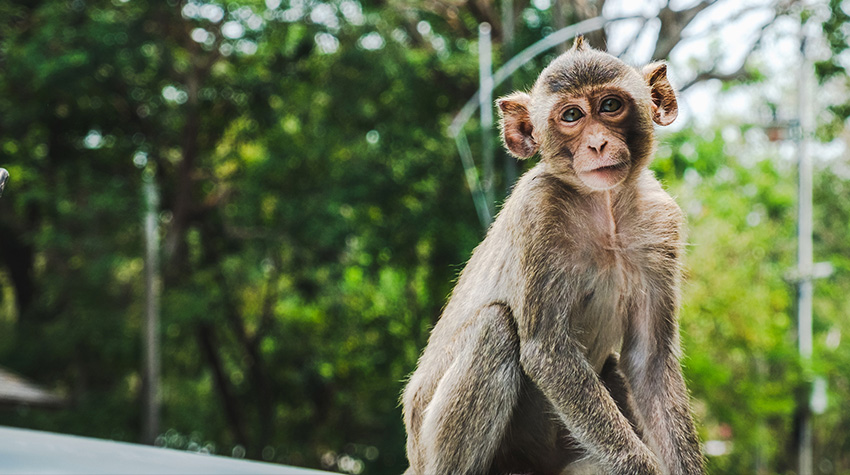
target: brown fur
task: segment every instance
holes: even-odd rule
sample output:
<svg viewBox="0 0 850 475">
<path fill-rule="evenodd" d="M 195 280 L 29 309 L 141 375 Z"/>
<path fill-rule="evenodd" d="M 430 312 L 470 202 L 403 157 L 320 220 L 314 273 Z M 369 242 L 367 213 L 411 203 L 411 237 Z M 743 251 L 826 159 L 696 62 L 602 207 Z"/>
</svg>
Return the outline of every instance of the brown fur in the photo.
<svg viewBox="0 0 850 475">
<path fill-rule="evenodd" d="M 540 151 L 541 162 L 521 178 L 483 241 L 473 252 L 403 394 L 410 474 L 535 473 L 694 474 L 704 471 L 680 367 L 677 318 L 683 214 L 646 168 L 654 149 L 653 121 L 667 124 L 675 118 L 676 102 L 663 65 L 652 65 L 642 73 L 577 40 L 573 49 L 553 61 L 542 73 L 530 94 L 516 93 L 499 100 L 505 146 L 515 155 L 525 159 Z M 567 122 L 563 112 L 575 106 L 584 114 L 579 121 Z M 622 105 L 615 111 L 603 111 L 600 104 L 613 97 Z"/>
</svg>

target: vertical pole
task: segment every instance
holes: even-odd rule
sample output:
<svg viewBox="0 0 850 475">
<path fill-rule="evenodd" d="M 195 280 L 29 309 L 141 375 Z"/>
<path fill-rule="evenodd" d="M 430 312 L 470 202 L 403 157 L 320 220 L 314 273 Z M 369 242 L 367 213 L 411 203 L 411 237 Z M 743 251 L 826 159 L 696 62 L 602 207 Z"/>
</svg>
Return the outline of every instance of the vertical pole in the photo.
<svg viewBox="0 0 850 475">
<path fill-rule="evenodd" d="M 461 129 L 455 137 L 456 146 L 462 161 L 468 186 L 471 192 L 476 211 L 477 211 L 482 228 L 486 232 L 492 222 L 492 216 L 490 213 L 488 204 L 482 189 L 473 158 L 466 136 Z"/>
<path fill-rule="evenodd" d="M 514 0 L 502 0 L 502 21 L 503 39 L 502 44 L 503 58 L 509 58 L 513 57 L 514 35 L 515 26 L 514 7 Z M 517 178 L 517 166 L 516 159 L 511 155 L 503 151 L 504 161 L 504 174 L 505 196 L 509 193 L 513 185 Z M 510 89 L 514 89 L 512 83 Z"/>
<path fill-rule="evenodd" d="M 812 353 L 813 244 L 812 239 L 813 226 L 812 209 L 812 163 L 808 148 L 808 139 L 811 128 L 809 88 L 810 67 L 806 53 L 806 34 L 801 31 L 801 65 L 798 81 L 798 114 L 800 127 L 798 149 L 799 182 L 798 187 L 798 268 L 799 275 L 798 286 L 798 350 L 804 369 L 809 369 Z M 811 411 L 809 401 L 810 391 L 806 390 L 800 409 L 799 469 L 799 475 L 811 475 L 813 467 Z"/>
<path fill-rule="evenodd" d="M 481 116 L 481 130 L 483 165 L 483 177 L 484 191 L 490 216 L 494 215 L 494 203 L 495 199 L 493 187 L 494 183 L 494 150 L 492 138 L 493 116 L 493 88 L 492 65 L 491 25 L 485 22 L 479 25 L 479 63 L 480 85 L 479 103 Z"/>
<path fill-rule="evenodd" d="M 2 196 L 6 183 L 9 177 L 9 174 L 6 169 L 0 168 L 0 196 Z"/>
<path fill-rule="evenodd" d="M 143 171 L 143 192 L 146 209 L 144 219 L 145 271 L 145 320 L 143 329 L 144 353 L 144 376 L 145 386 L 142 443 L 153 444 L 159 432 L 159 417 L 160 409 L 159 392 L 160 380 L 159 319 L 160 295 L 159 240 L 157 221 L 159 199 L 153 167 L 149 166 Z"/>
</svg>

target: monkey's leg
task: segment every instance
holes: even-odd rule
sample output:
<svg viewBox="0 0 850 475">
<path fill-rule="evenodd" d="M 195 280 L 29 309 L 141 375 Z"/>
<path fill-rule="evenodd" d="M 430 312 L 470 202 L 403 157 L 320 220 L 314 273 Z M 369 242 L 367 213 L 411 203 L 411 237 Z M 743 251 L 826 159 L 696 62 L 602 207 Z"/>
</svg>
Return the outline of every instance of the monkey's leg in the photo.
<svg viewBox="0 0 850 475">
<path fill-rule="evenodd" d="M 486 473 L 492 464 L 495 453 L 509 423 L 519 393 L 522 374 L 519 364 L 519 345 L 510 309 L 505 304 L 491 304 L 481 309 L 465 332 L 465 345 L 441 380 L 424 416 L 419 442 L 424 447 L 425 475 L 461 474 L 466 475 Z"/>
<path fill-rule="evenodd" d="M 703 460 L 698 439 L 689 407 L 689 400 L 678 357 L 680 351 L 675 313 L 677 307 L 672 297 L 673 291 L 663 295 L 653 295 L 642 305 L 638 307 L 642 310 L 631 319 L 636 323 L 625 341 L 622 362 L 634 398 L 637 417 L 644 434 L 644 439 L 667 468 L 666 472 L 672 475 L 697 474 L 704 473 Z"/>
</svg>

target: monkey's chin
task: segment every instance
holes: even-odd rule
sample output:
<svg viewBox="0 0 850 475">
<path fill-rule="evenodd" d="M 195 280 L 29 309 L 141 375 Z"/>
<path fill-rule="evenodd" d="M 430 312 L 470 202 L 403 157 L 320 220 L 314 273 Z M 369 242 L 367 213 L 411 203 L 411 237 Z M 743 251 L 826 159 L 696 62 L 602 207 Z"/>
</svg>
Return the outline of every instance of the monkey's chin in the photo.
<svg viewBox="0 0 850 475">
<path fill-rule="evenodd" d="M 612 189 L 621 184 L 626 178 L 628 174 L 628 163 L 621 163 L 616 165 L 601 167 L 580 173 L 579 177 L 584 184 L 590 188 L 597 191 L 603 191 Z"/>
</svg>

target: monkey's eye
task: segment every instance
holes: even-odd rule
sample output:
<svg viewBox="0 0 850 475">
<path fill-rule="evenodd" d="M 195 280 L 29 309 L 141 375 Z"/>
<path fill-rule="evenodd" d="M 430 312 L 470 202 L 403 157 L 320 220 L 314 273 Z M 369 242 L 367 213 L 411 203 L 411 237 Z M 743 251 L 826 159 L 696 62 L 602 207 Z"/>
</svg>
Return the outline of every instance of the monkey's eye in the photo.
<svg viewBox="0 0 850 475">
<path fill-rule="evenodd" d="M 562 115 L 562 120 L 566 122 L 574 122 L 580 119 L 584 115 L 580 109 L 574 107 L 566 110 Z"/>
<path fill-rule="evenodd" d="M 615 112 L 621 108 L 622 104 L 618 99 L 611 97 L 613 98 L 608 98 L 602 101 L 600 108 L 601 112 Z"/>
</svg>

